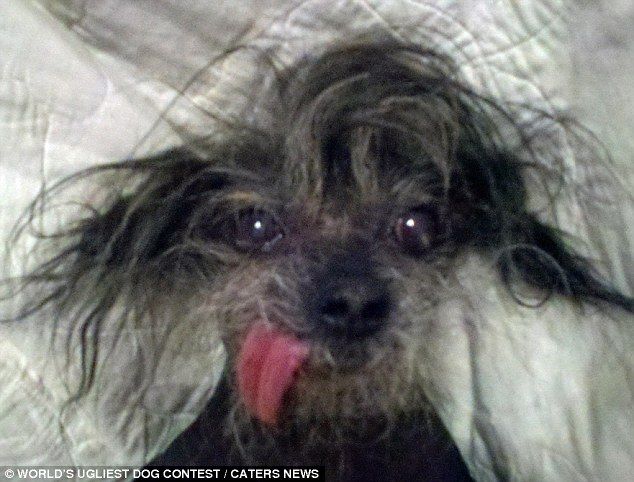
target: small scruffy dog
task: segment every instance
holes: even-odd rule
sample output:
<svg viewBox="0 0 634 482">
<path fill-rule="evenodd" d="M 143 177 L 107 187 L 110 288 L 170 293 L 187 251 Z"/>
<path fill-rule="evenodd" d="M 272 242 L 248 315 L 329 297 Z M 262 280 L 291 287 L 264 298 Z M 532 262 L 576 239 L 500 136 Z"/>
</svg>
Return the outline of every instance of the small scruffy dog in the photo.
<svg viewBox="0 0 634 482">
<path fill-rule="evenodd" d="M 633 300 L 614 289 L 566 242 L 565 234 L 543 220 L 528 202 L 535 196 L 553 203 L 566 175 L 556 156 L 545 163 L 533 139 L 510 111 L 482 97 L 457 80 L 452 62 L 430 51 L 392 41 L 342 46 L 276 73 L 277 100 L 268 128 L 229 125 L 222 141 L 172 150 L 153 157 L 104 166 L 73 177 L 119 174 L 120 190 L 54 239 L 64 247 L 24 279 L 45 294 L 25 308 L 25 314 L 54 305 L 60 316 L 73 316 L 82 336 L 84 376 L 80 391 L 90 388 L 98 347 L 90 346 L 88 333 L 97 333 L 101 322 L 122 299 L 128 314 L 160 312 L 169 305 L 215 321 L 227 353 L 226 373 L 206 411 L 154 464 L 325 464 L 329 474 L 343 480 L 469 480 L 468 470 L 425 396 L 424 358 L 427 326 L 443 300 L 463 294 L 452 273 L 469 256 L 478 256 L 498 266 L 500 280 L 522 304 L 522 290 L 548 298 L 554 292 L 578 303 L 590 303 L 633 311 Z"/>
</svg>

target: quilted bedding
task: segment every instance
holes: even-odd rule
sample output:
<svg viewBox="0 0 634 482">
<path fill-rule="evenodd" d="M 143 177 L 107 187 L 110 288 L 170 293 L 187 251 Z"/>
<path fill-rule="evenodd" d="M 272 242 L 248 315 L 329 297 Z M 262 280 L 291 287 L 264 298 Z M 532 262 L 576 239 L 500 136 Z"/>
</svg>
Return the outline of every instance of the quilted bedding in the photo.
<svg viewBox="0 0 634 482">
<path fill-rule="evenodd" d="M 42 186 L 82 168 L 182 144 L 184 135 L 209 135 L 215 127 L 210 111 L 239 116 L 253 110 L 257 61 L 247 49 L 216 62 L 215 57 L 236 41 L 270 49 L 286 62 L 357 32 L 383 30 L 406 40 L 423 43 L 454 57 L 462 76 L 482 93 L 503 100 L 525 102 L 548 111 L 566 109 L 591 128 L 610 150 L 625 196 L 601 191 L 610 207 L 602 214 L 600 226 L 571 202 L 563 226 L 584 241 L 606 275 L 628 294 L 634 291 L 634 205 L 632 201 L 634 138 L 631 131 L 634 120 L 634 4 L 629 0 L 496 0 L 237 0 L 181 2 L 177 0 L 3 0 L 0 9 L 0 236 L 7 237 L 21 212 Z M 431 397 L 476 480 L 633 480 L 634 468 L 634 319 L 617 313 L 607 321 L 601 312 L 580 313 L 561 302 L 533 310 L 494 301 L 482 305 L 481 322 L 468 327 L 448 323 L 436 336 L 438 374 Z M 62 355 L 50 349 L 51 320 L 40 319 L 0 324 L 0 465 L 143 465 L 193 421 L 215 389 L 224 361 L 224 351 L 214 334 L 181 327 L 160 352 L 148 353 L 144 330 L 128 329 L 119 340 L 106 328 L 99 342 L 112 354 L 99 360 L 96 384 L 100 389 L 69 411 L 63 407 L 69 392 L 62 371 Z M 3 265 L 3 277 L 21 271 L 20 245 L 17 257 Z M 492 287 L 482 291 L 483 298 L 499 299 Z M 0 304 L 0 315 L 11 314 L 12 303 Z M 482 280 L 464 280 L 477 286 L 495 286 Z M 157 362 L 156 371 L 144 369 Z"/>
</svg>

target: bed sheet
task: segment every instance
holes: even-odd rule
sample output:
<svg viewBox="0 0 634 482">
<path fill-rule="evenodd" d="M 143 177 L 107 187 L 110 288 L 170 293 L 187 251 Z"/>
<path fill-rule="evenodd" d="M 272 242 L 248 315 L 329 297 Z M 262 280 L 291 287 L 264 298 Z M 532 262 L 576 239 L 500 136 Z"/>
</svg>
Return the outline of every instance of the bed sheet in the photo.
<svg viewBox="0 0 634 482">
<path fill-rule="evenodd" d="M 244 117 L 256 112 L 258 56 L 248 48 L 219 61 L 217 56 L 236 42 L 267 49 L 287 64 L 334 41 L 369 30 L 428 45 L 455 58 L 461 76 L 483 94 L 511 102 L 526 102 L 550 112 L 566 109 L 594 130 L 610 151 L 619 188 L 596 181 L 596 196 L 605 203 L 599 215 L 572 195 L 561 212 L 563 227 L 577 235 L 599 262 L 602 270 L 630 294 L 634 287 L 633 187 L 634 63 L 634 6 L 630 1 L 514 0 L 369 0 L 269 1 L 87 0 L 5 0 L 0 7 L 0 233 L 6 238 L 20 213 L 41 187 L 82 168 L 159 150 L 217 130 L 211 113 Z M 634 321 L 631 316 L 576 311 L 563 302 L 532 310 L 519 307 L 494 288 L 493 274 L 474 263 L 463 272 L 464 284 L 483 291 L 481 307 L 447 306 L 434 334 L 434 365 L 445 368 L 431 375 L 430 396 L 477 480 L 630 480 L 634 473 Z M 192 422 L 212 394 L 225 360 L 220 340 L 200 327 L 181 327 L 160 352 L 149 352 L 144 340 L 152 334 L 130 329 L 119 339 L 106 327 L 100 342 L 111 355 L 100 359 L 95 392 L 70 408 L 63 406 L 69 392 L 62 369 L 62 354 L 48 348 L 52 332 L 50 319 L 0 324 L 0 465 L 143 465 Z M 28 246 L 18 246 L 17 257 L 4 265 L 4 276 L 18 273 Z M 456 323 L 466 308 L 474 314 L 471 325 Z M 11 303 L 3 303 L 0 314 L 12 311 Z M 565 159 L 575 173 L 575 157 Z"/>
</svg>

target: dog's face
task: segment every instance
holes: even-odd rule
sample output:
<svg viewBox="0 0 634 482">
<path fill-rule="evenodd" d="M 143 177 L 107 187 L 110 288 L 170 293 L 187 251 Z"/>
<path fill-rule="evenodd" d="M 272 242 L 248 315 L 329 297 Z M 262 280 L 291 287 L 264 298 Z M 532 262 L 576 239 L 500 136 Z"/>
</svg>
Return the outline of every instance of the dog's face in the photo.
<svg viewBox="0 0 634 482">
<path fill-rule="evenodd" d="M 546 169 L 522 130 L 505 111 L 459 84 L 447 60 L 414 47 L 391 43 L 346 47 L 303 62 L 278 76 L 279 88 L 267 128 L 231 127 L 224 141 L 203 147 L 202 154 L 179 148 L 152 158 L 130 161 L 96 170 L 122 172 L 128 178 L 113 199 L 64 232 L 67 247 L 25 279 L 48 289 L 33 309 L 56 303 L 61 312 L 72 312 L 82 333 L 99 330 L 99 322 L 118 302 L 131 307 L 125 314 L 160 312 L 163 305 L 178 313 L 179 306 L 216 327 L 228 355 L 227 371 L 235 412 L 276 430 L 294 430 L 300 426 L 341 435 L 390 422 L 404 414 L 426 412 L 424 371 L 427 333 L 444 301 L 466 295 L 454 275 L 466 256 L 480 256 L 499 267 L 500 283 L 529 285 L 548 294 L 554 291 L 579 299 L 605 301 L 632 309 L 632 301 L 610 289 L 562 240 L 557 230 L 540 222 L 528 206 L 528 194 L 539 178 L 546 197 L 559 187 L 558 168 Z M 88 349 L 84 367 L 95 370 Z"/>
<path fill-rule="evenodd" d="M 215 199 L 221 206 L 211 231 L 193 232 L 205 245 L 216 244 L 233 260 L 219 267 L 209 292 L 209 316 L 218 320 L 240 396 L 254 415 L 274 425 L 283 413 L 292 419 L 330 421 L 335 427 L 359 418 L 397 414 L 423 401 L 416 370 L 425 329 L 440 298 L 447 295 L 455 252 L 450 233 L 452 220 L 447 217 L 447 201 L 433 195 L 440 181 L 429 174 L 433 167 L 421 164 L 420 180 L 410 173 L 383 172 L 369 153 L 372 133 L 368 132 L 359 158 L 336 161 L 350 163 L 361 180 L 351 177 L 347 182 L 325 189 L 321 195 L 293 192 L 280 188 L 275 181 L 285 178 L 282 170 L 269 173 L 270 182 L 232 185 Z M 361 184 L 371 177 L 371 186 Z"/>
<path fill-rule="evenodd" d="M 152 193 L 166 189 L 173 198 L 171 209 L 188 215 L 170 227 L 166 243 L 191 261 L 195 252 L 197 269 L 209 270 L 202 284 L 197 283 L 203 318 L 216 320 L 226 348 L 238 406 L 263 423 L 274 426 L 316 424 L 346 433 L 370 419 L 390 420 L 408 412 L 426 410 L 420 370 L 426 336 L 441 301 L 461 295 L 452 276 L 462 256 L 504 236 L 495 225 L 499 218 L 520 217 L 525 197 L 519 160 L 496 149 L 468 104 L 469 96 L 449 76 L 441 60 L 423 52 L 392 47 L 382 50 L 370 48 L 342 50 L 293 70 L 281 95 L 280 120 L 273 133 L 257 138 L 236 138 L 210 161 L 193 160 L 181 152 L 182 162 L 198 163 L 191 174 L 181 179 L 153 181 L 162 185 L 143 190 Z"/>
</svg>

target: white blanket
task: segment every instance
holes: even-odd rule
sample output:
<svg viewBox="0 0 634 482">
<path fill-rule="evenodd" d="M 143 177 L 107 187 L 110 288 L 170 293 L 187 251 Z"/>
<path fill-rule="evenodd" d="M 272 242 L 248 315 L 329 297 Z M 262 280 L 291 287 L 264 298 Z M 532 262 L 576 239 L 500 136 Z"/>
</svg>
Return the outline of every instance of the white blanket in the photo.
<svg viewBox="0 0 634 482">
<path fill-rule="evenodd" d="M 526 102 L 547 110 L 567 108 L 596 132 L 614 156 L 616 173 L 631 194 L 633 185 L 634 123 L 634 6 L 631 1 L 515 0 L 287 0 L 165 1 L 145 0 L 3 0 L 0 4 L 0 235 L 6 237 L 21 211 L 43 185 L 82 168 L 156 150 L 183 142 L 178 134 L 200 135 L 214 132 L 214 122 L 203 111 L 245 114 L 254 90 L 255 57 L 246 50 L 217 63 L 213 58 L 237 40 L 272 49 L 286 62 L 357 32 L 382 29 L 409 41 L 420 42 L 453 56 L 465 78 L 479 91 L 499 99 Z M 521 308 L 496 289 L 490 272 L 479 266 L 480 279 L 465 275 L 464 282 L 483 292 L 481 307 L 448 306 L 434 336 L 434 366 L 446 367 L 431 376 L 431 397 L 476 479 L 549 480 L 633 480 L 634 465 L 634 318 L 616 313 L 613 320 L 589 308 L 584 314 L 557 300 L 540 309 Z M 167 446 L 196 416 L 212 394 L 224 361 L 224 351 L 212 333 L 204 346 L 196 342 L 203 334 L 182 329 L 159 355 L 145 353 L 142 330 L 127 330 L 110 358 L 101 360 L 97 380 L 100 390 L 69 410 L 62 410 L 68 393 L 60 373 L 61 354 L 49 352 L 50 319 L 0 325 L 0 465 L 142 465 Z M 588 251 L 600 261 L 601 269 L 627 293 L 634 291 L 634 208 L 631 197 L 620 196 L 597 223 L 570 198 L 563 226 L 588 244 Z M 150 380 L 140 367 L 160 359 L 159 367 Z M 462 310 L 473 310 L 472 325 L 457 324 Z M 2 276 L 18 273 L 20 262 L 4 266 Z M 113 338 L 106 328 L 101 342 L 105 347 Z M 10 303 L 0 304 L 0 315 L 11 312 Z"/>
</svg>

